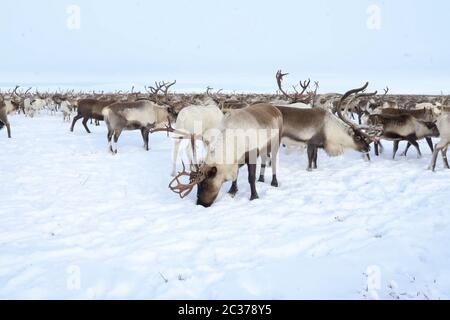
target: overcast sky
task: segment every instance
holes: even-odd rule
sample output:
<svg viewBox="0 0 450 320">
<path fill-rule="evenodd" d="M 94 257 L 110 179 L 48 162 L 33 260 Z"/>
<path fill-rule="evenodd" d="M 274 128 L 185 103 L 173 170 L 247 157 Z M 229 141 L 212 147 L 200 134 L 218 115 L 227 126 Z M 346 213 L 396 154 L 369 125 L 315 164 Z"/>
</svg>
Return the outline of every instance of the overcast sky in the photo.
<svg viewBox="0 0 450 320">
<path fill-rule="evenodd" d="M 377 90 L 388 84 L 395 92 L 450 92 L 450 47 L 448 39 L 450 4 L 444 0 L 425 1 L 413 0 L 380 1 L 352 0 L 287 1 L 197 0 L 183 1 L 67 0 L 2 0 L 0 6 L 0 28 L 2 43 L 0 53 L 0 86 L 8 86 L 17 83 L 39 85 L 103 85 L 111 88 L 147 84 L 160 79 L 178 79 L 178 89 L 202 89 L 209 85 L 229 90 L 275 91 L 274 73 L 280 68 L 291 73 L 287 81 L 291 82 L 310 77 L 321 82 L 322 91 L 340 91 L 369 80 Z M 76 7 L 80 9 L 79 20 Z"/>
</svg>

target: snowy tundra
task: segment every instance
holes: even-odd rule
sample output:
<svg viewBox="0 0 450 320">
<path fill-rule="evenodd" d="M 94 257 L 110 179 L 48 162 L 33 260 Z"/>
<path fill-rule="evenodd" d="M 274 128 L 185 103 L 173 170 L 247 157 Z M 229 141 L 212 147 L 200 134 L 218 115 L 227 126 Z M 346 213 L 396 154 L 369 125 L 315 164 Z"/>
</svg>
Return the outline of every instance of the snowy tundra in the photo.
<svg viewBox="0 0 450 320">
<path fill-rule="evenodd" d="M 270 299 L 327 298 L 348 299 L 450 299 L 450 193 L 449 189 L 450 173 L 439 164 L 435 173 L 427 170 L 431 154 L 424 146 L 424 157 L 417 160 L 415 151 L 391 161 L 390 143 L 385 143 L 385 153 L 367 163 L 357 152 L 348 152 L 337 158 L 329 158 L 319 150 L 321 165 L 316 172 L 306 172 L 307 156 L 296 152 L 281 153 L 278 174 L 279 188 L 272 188 L 269 183 L 258 183 L 259 200 L 248 201 L 249 186 L 245 178 L 238 181 L 240 192 L 233 198 L 226 194 L 229 184 L 223 186 L 217 202 L 211 209 L 195 205 L 195 192 L 182 200 L 169 191 L 173 142 L 163 133 L 154 134 L 151 151 L 147 152 L 140 146 L 140 132 L 124 132 L 121 143 L 121 152 L 114 157 L 106 150 L 106 125 L 92 128 L 92 135 L 79 126 L 72 134 L 60 118 L 38 113 L 35 117 L 11 116 L 10 121 L 15 133 L 11 140 L 0 133 L 0 298 L 34 298 L 117 299 L 133 298 L 156 299 L 220 299 L 227 298 Z"/>
</svg>

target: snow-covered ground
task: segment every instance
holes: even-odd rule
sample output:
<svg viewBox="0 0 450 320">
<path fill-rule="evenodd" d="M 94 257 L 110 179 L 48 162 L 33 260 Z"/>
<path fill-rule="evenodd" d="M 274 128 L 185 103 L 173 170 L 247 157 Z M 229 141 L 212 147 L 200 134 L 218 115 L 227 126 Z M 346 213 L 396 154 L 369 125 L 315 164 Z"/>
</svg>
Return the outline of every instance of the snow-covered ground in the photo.
<svg viewBox="0 0 450 320">
<path fill-rule="evenodd" d="M 0 133 L 0 298 L 85 298 L 89 299 L 122 298 L 202 298 L 209 299 L 232 298 L 268 299 L 333 298 L 435 299 L 450 298 L 450 196 L 449 185 L 450 171 L 443 170 L 440 160 L 436 174 L 426 170 L 430 157 L 430 150 L 422 142 L 423 158 L 418 160 L 412 148 L 408 156 L 390 160 L 391 146 L 385 142 L 385 154 L 369 163 L 352 151 L 339 158 L 329 158 L 322 152 L 319 156 L 319 170 L 312 173 L 306 171 L 306 155 L 295 153 L 280 155 L 279 189 L 272 188 L 268 183 L 258 183 L 259 200 L 250 202 L 246 170 L 242 170 L 237 197 L 233 199 L 226 194 L 229 184 L 224 185 L 217 202 L 209 209 L 196 206 L 194 192 L 182 201 L 166 187 L 170 179 L 171 141 L 163 134 L 152 135 L 150 152 L 143 151 L 140 132 L 125 132 L 119 141 L 119 153 L 113 157 L 107 150 L 105 126 L 91 127 L 93 134 L 87 134 L 79 121 L 73 134 L 62 118 L 43 114 L 32 119 L 17 115 L 10 117 L 13 138 L 8 140 L 4 129 Z"/>
</svg>

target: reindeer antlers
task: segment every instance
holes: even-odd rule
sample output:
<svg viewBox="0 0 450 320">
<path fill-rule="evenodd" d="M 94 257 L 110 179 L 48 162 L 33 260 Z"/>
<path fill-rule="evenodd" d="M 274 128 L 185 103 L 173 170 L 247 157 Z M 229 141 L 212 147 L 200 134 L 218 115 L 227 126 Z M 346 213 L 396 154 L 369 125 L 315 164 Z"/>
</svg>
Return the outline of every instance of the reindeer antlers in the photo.
<svg viewBox="0 0 450 320">
<path fill-rule="evenodd" d="M 167 82 L 163 81 L 157 82 L 155 80 L 155 87 L 151 86 L 150 85 L 149 90 L 145 87 L 147 91 L 156 96 L 157 96 L 159 92 L 162 92 L 165 97 L 167 97 L 169 88 L 176 84 L 176 80 L 172 82 Z"/>
<path fill-rule="evenodd" d="M 190 194 L 190 193 L 196 185 L 200 183 L 204 180 L 206 176 L 199 166 L 197 167 L 197 171 L 188 172 L 186 170 L 184 162 L 182 162 L 183 170 L 178 173 L 169 184 L 169 187 L 173 192 L 178 194 L 182 198 L 183 198 Z M 189 177 L 189 183 L 185 184 L 180 181 L 180 178 L 184 176 Z"/>
<path fill-rule="evenodd" d="M 276 74 L 277 85 L 280 92 L 293 103 L 299 102 L 308 103 L 312 98 L 312 91 L 305 95 L 306 94 L 304 94 L 309 87 L 311 82 L 311 80 L 309 79 L 302 82 L 302 81 L 299 82 L 299 86 L 303 89 L 299 93 L 294 85 L 293 88 L 295 92 L 294 94 L 288 94 L 282 87 L 282 83 L 284 76 L 288 75 L 290 73 L 283 73 L 280 69 Z M 318 83 L 316 81 L 316 92 L 318 87 Z"/>
</svg>

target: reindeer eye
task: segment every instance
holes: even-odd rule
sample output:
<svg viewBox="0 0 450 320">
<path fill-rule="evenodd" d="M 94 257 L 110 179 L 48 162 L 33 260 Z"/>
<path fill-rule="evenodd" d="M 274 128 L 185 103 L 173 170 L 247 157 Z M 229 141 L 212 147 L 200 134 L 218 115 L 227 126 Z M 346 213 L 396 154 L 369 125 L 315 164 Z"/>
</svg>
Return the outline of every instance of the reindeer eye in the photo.
<svg viewBox="0 0 450 320">
<path fill-rule="evenodd" d="M 214 167 L 210 169 L 208 173 L 208 177 L 212 177 L 216 175 L 217 173 L 217 169 L 218 168 Z"/>
</svg>

